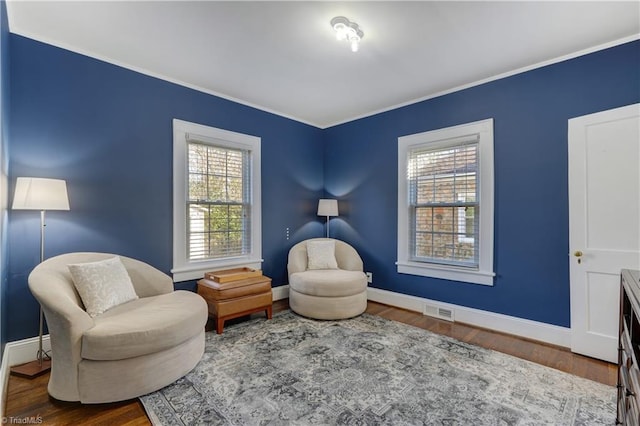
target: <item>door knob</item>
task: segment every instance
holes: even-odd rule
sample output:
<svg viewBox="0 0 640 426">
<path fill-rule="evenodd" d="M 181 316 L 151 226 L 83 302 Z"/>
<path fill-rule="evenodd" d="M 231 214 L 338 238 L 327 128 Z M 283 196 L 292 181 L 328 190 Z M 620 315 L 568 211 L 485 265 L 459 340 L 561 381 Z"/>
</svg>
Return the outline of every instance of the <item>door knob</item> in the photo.
<svg viewBox="0 0 640 426">
<path fill-rule="evenodd" d="M 581 257 L 583 256 L 583 252 L 579 250 L 578 250 L 574 252 L 574 255 L 577 259 L 579 265 L 581 262 Z"/>
</svg>

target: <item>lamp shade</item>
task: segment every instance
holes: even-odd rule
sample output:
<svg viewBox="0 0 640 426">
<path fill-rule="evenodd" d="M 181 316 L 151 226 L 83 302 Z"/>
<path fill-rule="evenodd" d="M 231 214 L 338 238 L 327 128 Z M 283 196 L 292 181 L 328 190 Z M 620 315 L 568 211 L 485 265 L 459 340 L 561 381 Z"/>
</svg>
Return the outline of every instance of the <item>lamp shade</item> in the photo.
<svg viewBox="0 0 640 426">
<path fill-rule="evenodd" d="M 12 209 L 17 210 L 70 210 L 66 184 L 66 181 L 58 179 L 23 177 L 17 177 Z"/>
<path fill-rule="evenodd" d="M 333 199 L 320 199 L 319 201 L 317 215 L 320 216 L 338 216 L 338 204 L 337 200 Z"/>
</svg>

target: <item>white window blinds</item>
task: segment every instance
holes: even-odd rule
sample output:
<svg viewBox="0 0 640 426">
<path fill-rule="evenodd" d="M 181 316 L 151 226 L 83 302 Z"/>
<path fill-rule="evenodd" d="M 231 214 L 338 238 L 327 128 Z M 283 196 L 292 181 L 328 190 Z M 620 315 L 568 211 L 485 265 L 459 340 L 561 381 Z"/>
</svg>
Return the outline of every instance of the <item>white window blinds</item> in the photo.
<svg viewBox="0 0 640 426">
<path fill-rule="evenodd" d="M 409 200 L 410 260 L 474 268 L 478 269 L 479 253 L 479 212 L 478 135 L 473 135 L 448 141 L 436 146 L 427 144 L 411 147 L 408 151 L 408 182 Z"/>
<path fill-rule="evenodd" d="M 246 255 L 251 249 L 251 200 L 250 151 L 246 149 L 238 149 L 218 146 L 195 139 L 193 135 L 188 135 L 188 183 L 187 212 L 187 259 L 192 260 L 200 260 L 224 258 Z"/>
</svg>

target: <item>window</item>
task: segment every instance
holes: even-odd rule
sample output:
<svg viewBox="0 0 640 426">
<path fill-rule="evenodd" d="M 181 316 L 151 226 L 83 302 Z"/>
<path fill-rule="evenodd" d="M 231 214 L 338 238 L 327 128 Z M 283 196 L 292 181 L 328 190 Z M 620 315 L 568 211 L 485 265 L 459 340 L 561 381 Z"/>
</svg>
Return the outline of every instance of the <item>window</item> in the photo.
<svg viewBox="0 0 640 426">
<path fill-rule="evenodd" d="M 493 120 L 477 122 L 398 138 L 398 272 L 489 285 L 493 283 L 493 187 Z"/>
<path fill-rule="evenodd" d="M 432 147 L 428 145 L 420 145 L 410 148 L 408 154 L 408 175 L 410 230 L 410 260 L 473 267 L 477 267 L 478 255 L 477 237 L 473 233 L 478 203 L 476 191 L 477 185 L 477 152 L 478 148 L 477 135 L 472 135 L 452 145 L 441 147 Z"/>
<path fill-rule="evenodd" d="M 197 136 L 188 136 L 188 174 L 187 257 L 189 261 L 222 258 L 246 255 L 250 250 L 251 233 L 250 228 L 251 196 L 249 183 L 251 178 L 250 174 L 249 159 L 250 151 L 246 149 L 232 149 L 217 145 L 200 142 Z"/>
<path fill-rule="evenodd" d="M 260 138 L 178 120 L 174 120 L 174 265 L 172 272 L 176 282 L 202 277 L 205 271 L 226 267 L 245 266 L 260 268 L 261 256 L 260 158 Z"/>
</svg>

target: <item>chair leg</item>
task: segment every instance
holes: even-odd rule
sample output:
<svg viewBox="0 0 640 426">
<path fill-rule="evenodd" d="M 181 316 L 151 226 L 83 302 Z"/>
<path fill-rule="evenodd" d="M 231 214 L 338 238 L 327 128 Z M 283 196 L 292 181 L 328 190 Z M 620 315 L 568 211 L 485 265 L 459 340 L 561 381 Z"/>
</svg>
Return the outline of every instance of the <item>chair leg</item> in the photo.
<svg viewBox="0 0 640 426">
<path fill-rule="evenodd" d="M 218 334 L 222 334 L 224 325 L 224 319 L 219 317 L 216 320 L 216 333 Z"/>
</svg>

